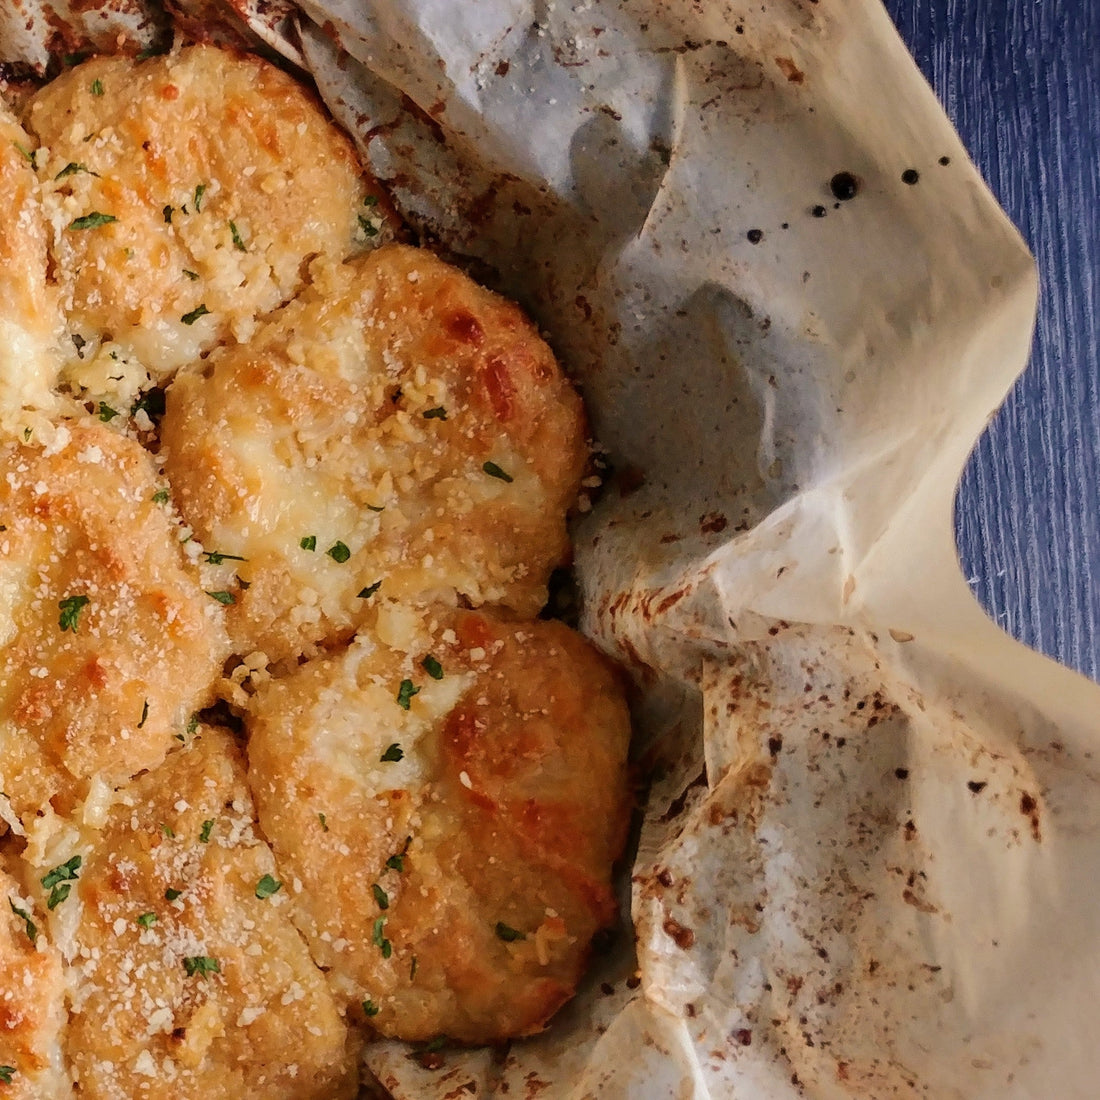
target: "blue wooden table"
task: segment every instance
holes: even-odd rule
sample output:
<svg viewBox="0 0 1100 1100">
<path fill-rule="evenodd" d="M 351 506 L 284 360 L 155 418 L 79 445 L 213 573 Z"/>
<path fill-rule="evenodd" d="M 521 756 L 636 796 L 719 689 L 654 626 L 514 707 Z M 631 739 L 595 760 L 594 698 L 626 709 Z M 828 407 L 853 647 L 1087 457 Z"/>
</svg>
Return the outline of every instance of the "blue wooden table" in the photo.
<svg viewBox="0 0 1100 1100">
<path fill-rule="evenodd" d="M 976 595 L 998 623 L 1023 641 L 1100 681 L 1100 245 L 1100 0 L 1063 5 L 1056 0 L 886 0 L 887 9 L 995 194 L 1030 245 L 1040 267 L 1040 316 L 1030 364 L 975 451 L 957 494 L 956 523 L 961 561 Z"/>
</svg>

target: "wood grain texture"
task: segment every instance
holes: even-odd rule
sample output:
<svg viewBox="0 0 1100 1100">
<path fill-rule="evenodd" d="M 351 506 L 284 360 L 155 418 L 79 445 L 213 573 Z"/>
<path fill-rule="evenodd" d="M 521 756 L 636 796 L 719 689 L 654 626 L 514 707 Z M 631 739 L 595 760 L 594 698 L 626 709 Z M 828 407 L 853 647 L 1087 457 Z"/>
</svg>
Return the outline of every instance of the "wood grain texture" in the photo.
<svg viewBox="0 0 1100 1100">
<path fill-rule="evenodd" d="M 888 10 L 995 194 L 1031 246 L 1040 268 L 1040 316 L 1031 362 L 972 455 L 956 500 L 956 526 L 961 563 L 979 600 L 999 624 L 1021 640 L 1100 681 L 1100 243 L 1100 1 L 1061 4 L 1056 0 L 885 0 Z"/>
</svg>

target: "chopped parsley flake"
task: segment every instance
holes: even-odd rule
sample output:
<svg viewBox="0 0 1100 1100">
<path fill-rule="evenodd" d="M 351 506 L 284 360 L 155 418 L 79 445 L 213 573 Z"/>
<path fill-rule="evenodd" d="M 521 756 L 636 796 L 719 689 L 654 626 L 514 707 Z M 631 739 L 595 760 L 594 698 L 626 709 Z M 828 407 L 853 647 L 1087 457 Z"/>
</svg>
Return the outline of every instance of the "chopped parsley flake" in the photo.
<svg viewBox="0 0 1100 1100">
<path fill-rule="evenodd" d="M 449 1041 L 447 1036 L 443 1035 L 439 1035 L 428 1042 L 421 1048 L 421 1053 L 435 1053 L 442 1049 Z"/>
<path fill-rule="evenodd" d="M 182 274 L 192 281 L 198 281 L 200 277 L 198 273 L 189 269 L 182 269 Z"/>
<path fill-rule="evenodd" d="M 15 1067 L 7 1065 L 0 1065 L 0 1082 L 7 1084 L 12 1083 L 14 1075 L 17 1072 Z"/>
<path fill-rule="evenodd" d="M 363 197 L 363 205 L 370 207 L 376 206 L 378 202 L 377 196 L 368 194 Z"/>
<path fill-rule="evenodd" d="M 301 549 L 308 551 L 316 551 L 317 540 L 315 535 L 310 535 L 302 538 L 299 544 Z"/>
<path fill-rule="evenodd" d="M 364 599 L 373 596 L 380 589 L 382 582 L 378 581 L 373 584 L 363 588 L 358 594 L 358 598 Z"/>
<path fill-rule="evenodd" d="M 149 713 L 149 706 L 147 698 L 143 703 L 142 713 L 141 718 L 137 726 L 138 729 L 143 728 L 147 720 Z"/>
<path fill-rule="evenodd" d="M 247 248 L 239 232 L 238 228 L 234 222 L 230 220 L 229 225 L 231 233 L 233 245 L 239 252 L 246 252 Z"/>
<path fill-rule="evenodd" d="M 67 899 L 71 891 L 71 882 L 64 882 L 53 887 L 47 900 L 47 907 L 51 912 L 60 904 Z"/>
<path fill-rule="evenodd" d="M 204 844 L 209 842 L 214 824 L 214 819 L 208 819 L 203 822 L 199 836 L 199 841 Z"/>
<path fill-rule="evenodd" d="M 208 563 L 214 565 L 221 565 L 225 560 L 242 561 L 246 561 L 246 558 L 239 556 L 216 551 L 206 552 L 205 556 Z"/>
<path fill-rule="evenodd" d="M 80 613 L 90 602 L 88 597 L 83 595 L 64 597 L 58 605 L 60 609 L 59 626 L 62 632 L 70 631 L 74 633 L 78 633 L 78 624 Z"/>
<path fill-rule="evenodd" d="M 165 487 L 156 491 L 151 499 L 153 503 L 160 504 L 164 504 L 168 502 L 169 498 L 169 492 Z"/>
<path fill-rule="evenodd" d="M 104 95 L 104 86 L 102 82 L 98 77 L 91 83 L 90 88 L 91 94 L 98 96 Z"/>
<path fill-rule="evenodd" d="M 175 888 L 169 888 L 165 890 L 164 898 L 170 902 L 176 900 L 182 895 L 183 891 Z"/>
<path fill-rule="evenodd" d="M 362 215 L 358 215 L 358 222 L 361 229 L 367 237 L 375 237 L 378 233 L 378 228 L 371 219 Z"/>
<path fill-rule="evenodd" d="M 81 172 L 85 172 L 93 175 L 97 174 L 90 171 L 85 164 L 77 162 L 69 162 L 54 177 L 56 181 Z"/>
<path fill-rule="evenodd" d="M 431 678 L 438 681 L 444 678 L 444 672 L 441 664 L 433 655 L 429 654 L 422 660 L 421 665 Z"/>
<path fill-rule="evenodd" d="M 201 212 L 202 208 L 202 203 L 204 194 L 208 186 L 204 184 L 200 184 L 195 188 L 194 197 L 195 212 Z"/>
<path fill-rule="evenodd" d="M 514 942 L 520 940 L 524 940 L 526 937 L 525 933 L 517 930 L 500 921 L 498 921 L 495 927 L 495 931 L 498 938 L 505 942 Z"/>
<path fill-rule="evenodd" d="M 419 693 L 420 688 L 415 686 L 412 681 L 407 678 L 401 681 L 396 699 L 398 704 L 402 709 L 409 710 L 411 701 L 414 696 Z"/>
<path fill-rule="evenodd" d="M 422 415 L 424 419 L 437 419 L 445 421 L 448 419 L 446 410 L 443 406 L 438 406 L 427 410 Z"/>
<path fill-rule="evenodd" d="M 108 423 L 116 417 L 120 415 L 119 411 L 111 407 L 104 402 L 100 402 L 98 412 L 98 417 L 101 422 Z"/>
<path fill-rule="evenodd" d="M 386 862 L 385 867 L 398 872 L 403 872 L 404 868 L 404 859 L 411 844 L 412 836 L 407 836 L 405 843 L 401 852 L 392 855 Z"/>
<path fill-rule="evenodd" d="M 209 314 L 210 312 L 204 302 L 191 311 L 181 316 L 181 322 L 186 325 L 191 326 L 201 317 Z"/>
<path fill-rule="evenodd" d="M 385 910 L 389 909 L 389 898 L 387 893 L 378 883 L 372 885 L 372 891 L 375 899 L 380 909 Z"/>
<path fill-rule="evenodd" d="M 49 889 L 59 883 L 76 879 L 82 863 L 82 858 L 79 854 L 72 857 L 67 861 L 55 867 L 39 880 L 44 889 Z"/>
<path fill-rule="evenodd" d="M 321 812 L 318 812 L 318 818 L 322 828 L 323 832 L 328 832 L 329 830 L 325 813 Z"/>
<path fill-rule="evenodd" d="M 137 924 L 143 928 L 147 929 L 157 922 L 157 916 L 155 912 L 150 911 L 141 914 L 136 919 Z"/>
<path fill-rule="evenodd" d="M 232 593 L 224 590 L 212 591 L 208 590 L 204 590 L 208 596 L 225 606 L 233 605 L 236 601 Z"/>
<path fill-rule="evenodd" d="M 115 216 L 94 211 L 72 220 L 68 227 L 69 230 L 77 231 L 98 228 L 117 221 Z"/>
<path fill-rule="evenodd" d="M 392 743 L 380 757 L 380 762 L 398 762 L 405 756 L 399 743 Z"/>
<path fill-rule="evenodd" d="M 271 897 L 281 889 L 282 883 L 274 878 L 269 874 L 264 874 L 259 880 L 255 889 L 255 896 L 261 900 L 265 900 Z"/>
<path fill-rule="evenodd" d="M 194 735 L 197 730 L 199 723 L 199 716 L 196 714 L 192 714 L 189 719 L 186 728 L 187 735 Z"/>
<path fill-rule="evenodd" d="M 326 554 L 336 562 L 342 564 L 348 561 L 351 555 L 349 548 L 341 541 L 337 541 L 334 545 L 327 550 Z"/>
<path fill-rule="evenodd" d="M 168 839 L 174 839 L 176 835 L 175 830 L 166 824 L 162 823 L 161 828 L 163 835 Z"/>
<path fill-rule="evenodd" d="M 190 956 L 183 959 L 184 968 L 188 976 L 199 976 L 205 978 L 212 973 L 220 973 L 220 964 L 217 958 L 206 956 Z"/>
<path fill-rule="evenodd" d="M 494 462 L 486 461 L 482 468 L 484 472 L 490 476 L 511 484 L 515 479 Z"/>
<path fill-rule="evenodd" d="M 392 953 L 392 944 L 384 934 L 384 927 L 387 920 L 386 916 L 379 916 L 374 923 L 373 928 L 372 943 L 380 948 L 383 958 L 388 959 Z"/>
<path fill-rule="evenodd" d="M 35 165 L 35 158 L 34 153 L 18 142 L 14 142 L 12 143 L 19 153 L 33 166 Z"/>
<path fill-rule="evenodd" d="M 38 934 L 37 927 L 27 912 L 18 906 L 9 897 L 9 905 L 13 913 L 24 922 L 25 930 L 26 934 L 32 943 L 36 943 Z"/>
<path fill-rule="evenodd" d="M 364 1013 L 367 1017 L 373 1017 L 379 1014 L 380 1008 L 369 998 L 362 1002 L 362 1006 Z"/>
</svg>

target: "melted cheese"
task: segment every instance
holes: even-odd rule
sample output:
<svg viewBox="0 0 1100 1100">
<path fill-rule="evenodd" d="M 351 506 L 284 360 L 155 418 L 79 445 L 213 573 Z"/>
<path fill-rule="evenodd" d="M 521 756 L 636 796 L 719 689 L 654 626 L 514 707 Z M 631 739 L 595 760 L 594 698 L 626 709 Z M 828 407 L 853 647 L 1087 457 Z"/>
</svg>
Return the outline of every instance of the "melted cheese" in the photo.
<svg viewBox="0 0 1100 1100">
<path fill-rule="evenodd" d="M 302 652 L 317 641 L 350 633 L 370 610 L 360 593 L 381 581 L 381 595 L 407 600 L 500 604 L 528 616 L 544 605 L 548 573 L 568 553 L 565 513 L 575 496 L 586 457 L 581 406 L 544 343 L 519 311 L 424 251 L 394 245 L 326 273 L 325 284 L 285 309 L 246 346 L 226 350 L 201 368 L 181 373 L 170 390 L 162 437 L 166 471 L 177 491 L 180 508 L 206 548 L 245 557 L 231 571 L 247 582 L 229 616 L 237 649 L 260 648 L 274 659 Z M 333 560 L 337 543 L 347 548 L 347 561 Z"/>
</svg>

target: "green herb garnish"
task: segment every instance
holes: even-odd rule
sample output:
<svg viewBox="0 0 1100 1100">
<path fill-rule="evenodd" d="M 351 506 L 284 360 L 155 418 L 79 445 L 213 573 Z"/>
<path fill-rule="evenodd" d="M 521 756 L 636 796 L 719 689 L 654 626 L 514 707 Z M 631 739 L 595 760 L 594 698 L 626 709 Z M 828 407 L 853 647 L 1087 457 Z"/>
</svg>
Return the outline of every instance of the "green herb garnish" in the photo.
<svg viewBox="0 0 1100 1100">
<path fill-rule="evenodd" d="M 181 322 L 186 325 L 191 326 L 201 317 L 209 314 L 210 312 L 204 302 L 191 311 L 181 316 Z"/>
<path fill-rule="evenodd" d="M 384 935 L 384 928 L 387 918 L 384 916 L 379 916 L 374 923 L 373 928 L 372 943 L 380 948 L 383 958 L 388 959 L 392 953 L 392 944 Z"/>
<path fill-rule="evenodd" d="M 70 631 L 74 633 L 78 633 L 78 624 L 80 613 L 90 602 L 88 597 L 83 595 L 64 597 L 58 604 L 60 609 L 59 626 L 62 632 Z"/>
<path fill-rule="evenodd" d="M 398 762 L 405 756 L 399 743 L 392 743 L 380 757 L 380 762 Z"/>
<path fill-rule="evenodd" d="M 494 462 L 486 461 L 482 468 L 484 472 L 490 476 L 511 484 L 515 479 Z"/>
<path fill-rule="evenodd" d="M 261 900 L 265 900 L 271 897 L 281 889 L 282 883 L 274 878 L 269 874 L 265 874 L 259 880 L 255 889 L 255 896 Z"/>
<path fill-rule="evenodd" d="M 433 655 L 429 654 L 422 660 L 421 665 L 432 679 L 437 680 L 441 680 L 444 676 L 444 672 L 441 664 Z"/>
<path fill-rule="evenodd" d="M 222 564 L 225 560 L 240 561 L 247 561 L 245 557 L 225 553 L 216 551 L 206 552 L 204 556 L 209 564 L 216 565 Z"/>
<path fill-rule="evenodd" d="M 68 226 L 69 230 L 77 231 L 98 228 L 117 221 L 115 216 L 95 211 L 75 219 Z"/>
<path fill-rule="evenodd" d="M 415 686 L 412 681 L 407 678 L 401 681 L 396 699 L 397 703 L 402 709 L 409 710 L 411 701 L 413 697 L 420 692 L 420 688 Z"/>
<path fill-rule="evenodd" d="M 341 541 L 337 541 L 334 545 L 327 550 L 326 554 L 336 562 L 342 564 L 348 561 L 351 555 L 349 548 Z"/>
<path fill-rule="evenodd" d="M 213 973 L 220 973 L 220 964 L 217 958 L 206 956 L 192 956 L 183 958 L 183 965 L 188 976 L 199 976 L 204 978 Z"/>
<path fill-rule="evenodd" d="M 18 906 L 9 897 L 9 905 L 13 913 L 24 922 L 26 934 L 32 943 L 36 943 L 38 934 L 37 927 L 27 912 Z"/>
</svg>

